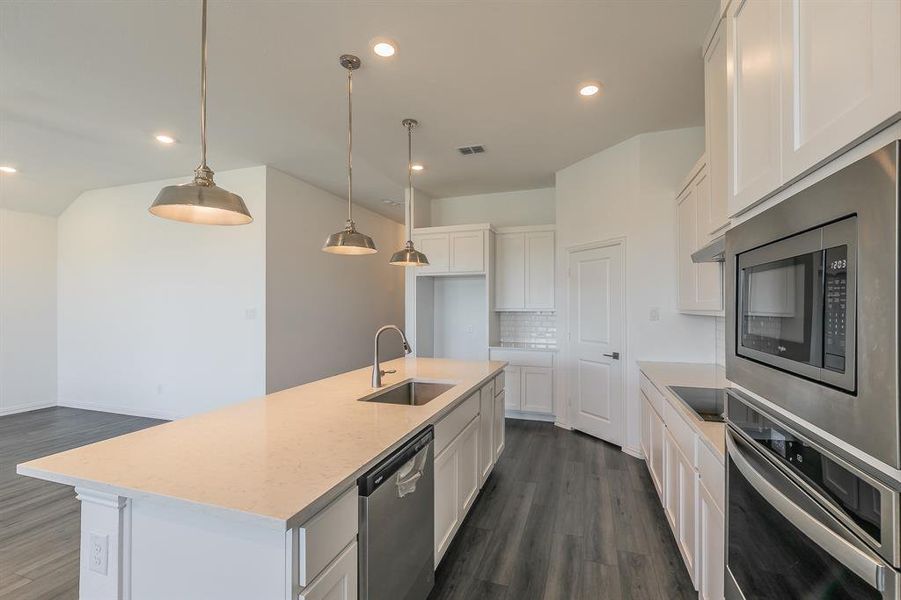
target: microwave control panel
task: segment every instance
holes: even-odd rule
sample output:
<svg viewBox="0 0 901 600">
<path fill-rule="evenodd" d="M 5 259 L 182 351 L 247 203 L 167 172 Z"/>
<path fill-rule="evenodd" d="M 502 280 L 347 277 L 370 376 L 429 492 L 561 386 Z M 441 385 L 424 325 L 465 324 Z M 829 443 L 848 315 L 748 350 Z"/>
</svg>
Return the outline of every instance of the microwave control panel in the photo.
<svg viewBox="0 0 901 600">
<path fill-rule="evenodd" d="M 824 280 L 824 322 L 823 326 L 824 336 L 824 346 L 823 367 L 832 371 L 844 373 L 845 369 L 846 345 L 846 322 L 849 317 L 847 313 L 847 245 L 830 248 L 825 251 Z"/>
</svg>

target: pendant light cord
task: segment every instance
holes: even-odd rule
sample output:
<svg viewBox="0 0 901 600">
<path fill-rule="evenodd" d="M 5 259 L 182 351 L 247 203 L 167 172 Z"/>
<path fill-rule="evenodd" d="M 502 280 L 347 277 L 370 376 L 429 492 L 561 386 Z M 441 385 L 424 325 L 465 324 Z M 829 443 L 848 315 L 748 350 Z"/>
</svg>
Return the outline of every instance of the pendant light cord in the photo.
<svg viewBox="0 0 901 600">
<path fill-rule="evenodd" d="M 408 220 L 407 225 L 408 241 L 412 241 L 413 215 L 413 196 L 414 194 L 412 182 L 412 130 L 413 126 L 412 122 L 407 124 L 408 136 L 408 182 L 409 196 L 407 204 Z"/>
<path fill-rule="evenodd" d="M 207 164 L 206 119 L 207 72 L 207 0 L 202 0 L 201 47 L 201 79 L 200 102 L 200 126 L 201 148 L 201 160 L 200 164 L 195 171 L 195 184 L 204 185 L 213 185 L 212 177 L 213 173 Z"/>
<path fill-rule="evenodd" d="M 347 73 L 348 114 L 348 137 L 347 160 L 348 200 L 348 225 L 352 226 L 353 222 L 352 215 L 352 202 L 353 188 L 352 165 L 353 132 L 352 121 L 352 70 L 348 68 Z"/>
</svg>

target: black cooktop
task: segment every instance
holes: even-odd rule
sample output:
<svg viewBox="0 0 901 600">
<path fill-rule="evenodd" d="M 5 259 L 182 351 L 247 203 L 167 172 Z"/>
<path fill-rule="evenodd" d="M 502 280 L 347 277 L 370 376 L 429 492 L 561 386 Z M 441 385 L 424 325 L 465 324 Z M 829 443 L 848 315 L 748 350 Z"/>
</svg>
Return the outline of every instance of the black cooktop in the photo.
<svg viewBox="0 0 901 600">
<path fill-rule="evenodd" d="M 684 402 L 704 421 L 724 422 L 726 391 L 720 388 L 716 388 L 681 386 L 669 386 L 670 390 Z"/>
</svg>

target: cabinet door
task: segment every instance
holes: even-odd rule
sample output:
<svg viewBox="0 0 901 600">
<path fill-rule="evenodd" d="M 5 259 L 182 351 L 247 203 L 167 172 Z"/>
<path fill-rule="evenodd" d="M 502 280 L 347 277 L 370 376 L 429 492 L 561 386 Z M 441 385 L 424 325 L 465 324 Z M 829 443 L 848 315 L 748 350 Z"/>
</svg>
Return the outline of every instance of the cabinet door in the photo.
<svg viewBox="0 0 901 600">
<path fill-rule="evenodd" d="M 525 302 L 525 307 L 529 309 L 554 309 L 555 273 L 555 234 L 551 231 L 545 232 L 531 232 L 526 234 L 525 289 L 526 293 Z"/>
<path fill-rule="evenodd" d="M 492 438 L 494 442 L 494 461 L 496 464 L 505 447 L 505 416 L 504 412 L 505 406 L 505 401 L 504 396 L 506 392 L 503 391 L 495 397 L 495 406 L 494 415 L 493 434 Z"/>
<path fill-rule="evenodd" d="M 764 197 L 781 185 L 781 119 L 780 92 L 781 80 L 780 19 L 781 3 L 773 0 L 736 0 L 731 5 L 727 22 L 727 74 L 730 174 L 729 214 L 735 215 Z"/>
<path fill-rule="evenodd" d="M 298 600 L 356 600 L 358 589 L 358 550 L 357 543 L 353 542 L 308 586 L 298 595 Z"/>
<path fill-rule="evenodd" d="M 679 480 L 679 517 L 678 540 L 688 571 L 693 582 L 697 582 L 696 571 L 697 541 L 696 534 L 697 508 L 696 499 L 698 480 L 693 464 L 677 448 Z"/>
<path fill-rule="evenodd" d="M 482 387 L 480 391 L 480 414 L 479 463 L 479 484 L 484 483 L 490 473 L 494 463 L 494 442 L 495 400 L 493 382 Z"/>
<path fill-rule="evenodd" d="M 553 380 L 552 369 L 541 367 L 524 367 L 522 378 L 522 410 L 528 412 L 551 413 L 553 409 Z"/>
<path fill-rule="evenodd" d="M 704 56 L 705 70 L 705 118 L 706 158 L 709 177 L 710 199 L 710 208 L 707 221 L 704 225 L 704 243 L 716 237 L 713 232 L 721 229 L 728 224 L 728 141 L 725 22 L 721 21 L 714 34 Z"/>
<path fill-rule="evenodd" d="M 697 584 L 700 600 L 722 600 L 724 596 L 725 541 L 725 525 L 724 516 L 717 506 L 710 492 L 703 483 L 699 481 L 698 490 L 698 577 Z"/>
<path fill-rule="evenodd" d="M 504 405 L 507 410 L 519 411 L 523 410 L 522 405 L 522 397 L 521 393 L 522 387 L 522 368 L 515 366 L 507 366 L 505 369 L 505 398 Z"/>
<path fill-rule="evenodd" d="M 664 504 L 665 514 L 677 540 L 679 540 L 680 508 L 680 485 L 681 481 L 679 469 L 679 451 L 668 430 L 664 430 L 664 469 L 663 486 L 665 491 L 664 498 Z"/>
<path fill-rule="evenodd" d="M 455 232 L 450 234 L 450 272 L 457 273 L 480 273 L 485 271 L 484 256 L 484 238 L 485 232 L 480 230 L 469 232 Z"/>
<path fill-rule="evenodd" d="M 782 2 L 782 39 L 784 75 L 782 79 L 783 141 L 782 155 L 784 180 L 791 180 L 863 136 L 901 111 L 901 4 L 896 0 L 787 0 Z"/>
<path fill-rule="evenodd" d="M 414 234 L 413 238 L 417 249 L 425 254 L 429 261 L 429 266 L 419 267 L 415 270 L 417 274 L 444 273 L 449 270 L 450 244 L 450 239 L 448 233 L 436 233 L 434 234 Z"/>
<path fill-rule="evenodd" d="M 459 435 L 458 454 L 458 490 L 459 494 L 458 501 L 460 517 L 464 517 L 474 502 L 480 488 L 479 447 L 480 417 L 476 417 Z"/>
<path fill-rule="evenodd" d="M 663 488 L 664 476 L 665 440 L 666 433 L 663 421 L 651 405 L 648 405 L 649 419 L 649 442 L 650 453 L 649 468 L 653 482 L 664 506 L 666 501 Z"/>
<path fill-rule="evenodd" d="M 525 307 L 525 233 L 504 233 L 496 235 L 496 265 L 495 306 L 498 310 L 521 309 Z"/>
<path fill-rule="evenodd" d="M 435 566 L 437 566 L 446 551 L 461 520 L 458 480 L 459 460 L 456 440 L 445 448 L 435 459 L 434 489 L 435 510 L 434 521 L 435 537 Z"/>
<path fill-rule="evenodd" d="M 677 200 L 676 214 L 677 234 L 677 282 L 678 306 L 680 310 L 695 310 L 697 306 L 696 290 L 697 286 L 697 272 L 696 265 L 691 260 L 691 254 L 696 250 L 697 210 L 694 186 L 692 182 Z"/>
<path fill-rule="evenodd" d="M 648 400 L 643 391 L 640 391 L 640 446 L 647 462 L 650 464 L 650 446 L 649 442 L 650 436 L 650 416 L 649 412 L 653 410 L 650 406 Z"/>
</svg>

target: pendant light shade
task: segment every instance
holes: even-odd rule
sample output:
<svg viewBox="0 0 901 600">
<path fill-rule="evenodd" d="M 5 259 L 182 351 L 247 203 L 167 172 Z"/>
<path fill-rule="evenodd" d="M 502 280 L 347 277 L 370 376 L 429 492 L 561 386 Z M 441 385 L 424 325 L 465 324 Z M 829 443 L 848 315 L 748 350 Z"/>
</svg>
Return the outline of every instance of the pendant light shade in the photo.
<svg viewBox="0 0 901 600">
<path fill-rule="evenodd" d="M 418 125 L 418 120 L 407 118 L 402 121 L 402 125 L 407 129 L 408 145 L 408 196 L 406 204 L 407 210 L 406 220 L 407 224 L 407 238 L 404 248 L 394 253 L 389 261 L 391 265 L 407 267 L 411 266 L 416 267 L 427 266 L 429 262 L 425 254 L 415 249 L 412 239 L 412 229 L 414 202 L 414 189 L 412 183 L 413 164 L 412 159 L 412 129 Z"/>
<path fill-rule="evenodd" d="M 201 147 L 201 163 L 194 171 L 195 176 L 192 182 L 186 184 L 167 186 L 162 189 L 149 209 L 150 213 L 163 218 L 190 223 L 220 225 L 237 225 L 248 224 L 253 220 L 243 200 L 240 196 L 215 185 L 213 178 L 214 173 L 206 163 L 206 78 L 207 56 L 207 0 L 202 0 L 201 51 L 201 92 L 200 115 Z"/>
<path fill-rule="evenodd" d="M 352 124 L 352 73 L 362 65 L 360 59 L 353 55 L 342 55 L 339 59 L 339 63 L 347 72 L 348 120 L 347 173 L 348 187 L 348 215 L 344 229 L 329 236 L 322 249 L 324 252 L 343 255 L 357 255 L 372 254 L 377 252 L 375 244 L 371 237 L 357 231 L 353 220 L 352 211 L 353 207 L 352 198 L 353 191 L 352 164 L 353 131 Z"/>
</svg>

